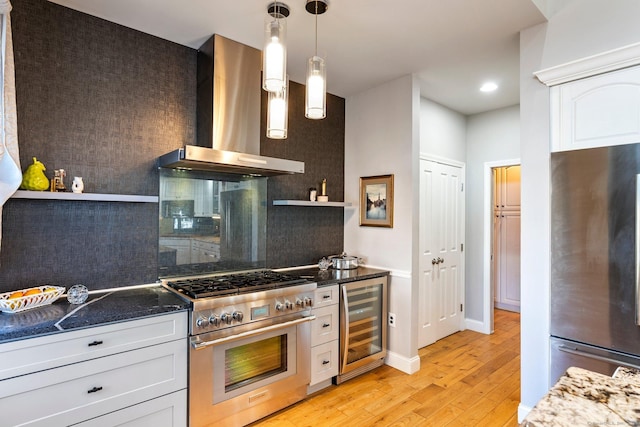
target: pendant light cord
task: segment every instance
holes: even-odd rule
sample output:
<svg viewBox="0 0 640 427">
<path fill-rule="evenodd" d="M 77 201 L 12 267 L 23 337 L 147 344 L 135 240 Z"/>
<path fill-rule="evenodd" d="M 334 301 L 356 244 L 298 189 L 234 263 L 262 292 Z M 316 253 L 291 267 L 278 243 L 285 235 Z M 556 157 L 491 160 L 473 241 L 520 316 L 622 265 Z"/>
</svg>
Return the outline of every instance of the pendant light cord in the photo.
<svg viewBox="0 0 640 427">
<path fill-rule="evenodd" d="M 315 1 L 315 56 L 317 57 L 318 34 L 318 1 Z"/>
</svg>

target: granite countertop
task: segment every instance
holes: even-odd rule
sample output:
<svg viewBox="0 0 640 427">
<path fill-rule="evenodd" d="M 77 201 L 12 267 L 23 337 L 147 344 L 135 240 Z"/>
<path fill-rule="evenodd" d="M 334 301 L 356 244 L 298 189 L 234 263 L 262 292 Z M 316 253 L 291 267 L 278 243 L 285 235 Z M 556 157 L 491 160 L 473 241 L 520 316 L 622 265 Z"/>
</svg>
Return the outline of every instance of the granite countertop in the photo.
<svg viewBox="0 0 640 427">
<path fill-rule="evenodd" d="M 189 304 L 174 293 L 158 285 L 149 287 L 131 288 L 91 294 L 85 304 L 73 305 L 68 302 L 64 296 L 60 298 L 52 304 L 13 314 L 0 313 L 0 343 L 10 341 L 58 333 L 72 330 L 130 320 L 189 309 Z"/>
<path fill-rule="evenodd" d="M 640 371 L 629 368 L 619 368 L 612 377 L 572 366 L 566 372 L 542 399 L 536 405 L 521 423 L 521 427 L 529 427 L 556 426 L 560 427 L 591 426 L 640 426 Z"/>
<path fill-rule="evenodd" d="M 286 271 L 288 274 L 295 275 L 317 282 L 318 287 L 339 283 L 344 283 L 371 278 L 380 277 L 388 275 L 389 271 L 365 267 L 359 267 L 355 269 L 348 269 L 338 270 L 331 268 L 325 271 L 322 271 L 316 267 L 311 268 L 279 270 L 282 271 Z"/>
</svg>

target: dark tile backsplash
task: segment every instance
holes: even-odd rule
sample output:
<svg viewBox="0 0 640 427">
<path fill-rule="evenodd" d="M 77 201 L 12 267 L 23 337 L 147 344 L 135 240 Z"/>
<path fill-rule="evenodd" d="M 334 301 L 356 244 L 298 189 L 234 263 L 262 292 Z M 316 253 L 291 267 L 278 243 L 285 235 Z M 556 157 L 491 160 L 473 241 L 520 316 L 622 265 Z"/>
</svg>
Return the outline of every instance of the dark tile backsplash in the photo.
<svg viewBox="0 0 640 427">
<path fill-rule="evenodd" d="M 68 187 L 73 176 L 83 176 L 86 193 L 158 195 L 158 177 L 156 160 L 160 155 L 186 144 L 195 143 L 196 51 L 188 48 L 42 0 L 13 0 L 12 23 L 15 59 L 20 156 L 23 170 L 37 157 L 47 168 L 47 176 L 52 177 L 54 169 L 66 169 Z M 10 199 L 4 206 L 0 260 L 0 292 L 45 283 L 66 286 L 81 282 L 92 290 L 154 282 L 157 278 L 158 206 L 154 203 L 81 202 Z M 262 154 L 305 161 L 305 175 L 273 177 L 268 182 L 267 264 L 272 268 L 315 263 L 321 256 L 341 252 L 343 244 L 343 210 L 339 208 L 308 208 L 271 206 L 273 199 L 306 199 L 308 187 L 318 186 L 322 178 L 327 178 L 330 200 L 343 200 L 344 160 L 344 99 L 328 95 L 327 119 L 317 121 L 304 119 L 304 86 L 293 83 L 290 93 L 289 139 L 282 141 L 262 139 Z"/>
</svg>

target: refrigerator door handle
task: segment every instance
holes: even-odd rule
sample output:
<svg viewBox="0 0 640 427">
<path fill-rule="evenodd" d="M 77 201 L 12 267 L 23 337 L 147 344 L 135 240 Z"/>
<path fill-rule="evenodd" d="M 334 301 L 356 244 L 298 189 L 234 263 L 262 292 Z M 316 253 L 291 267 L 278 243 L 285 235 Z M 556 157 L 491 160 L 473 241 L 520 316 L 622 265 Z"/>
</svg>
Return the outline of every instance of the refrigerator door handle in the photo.
<svg viewBox="0 0 640 427">
<path fill-rule="evenodd" d="M 640 275 L 639 261 L 640 253 L 640 174 L 636 174 L 636 179 L 636 234 L 635 238 L 636 244 L 635 262 L 636 274 L 635 295 L 636 303 L 636 325 L 640 327 L 640 291 L 639 287 Z"/>
<path fill-rule="evenodd" d="M 598 355 L 575 348 L 569 347 L 565 345 L 560 345 L 556 348 L 561 351 L 567 353 L 601 361 L 617 365 L 636 369 L 640 369 L 640 366 L 629 363 L 619 360 L 603 356 Z"/>
<path fill-rule="evenodd" d="M 342 324 L 342 331 L 344 334 L 341 338 L 342 342 L 344 343 L 343 352 L 341 355 L 341 362 L 340 373 L 344 373 L 348 362 L 348 355 L 350 336 L 350 330 L 349 301 L 347 289 L 347 285 L 340 285 L 343 295 L 343 302 L 342 306 L 344 319 L 345 321 L 343 326 Z"/>
</svg>

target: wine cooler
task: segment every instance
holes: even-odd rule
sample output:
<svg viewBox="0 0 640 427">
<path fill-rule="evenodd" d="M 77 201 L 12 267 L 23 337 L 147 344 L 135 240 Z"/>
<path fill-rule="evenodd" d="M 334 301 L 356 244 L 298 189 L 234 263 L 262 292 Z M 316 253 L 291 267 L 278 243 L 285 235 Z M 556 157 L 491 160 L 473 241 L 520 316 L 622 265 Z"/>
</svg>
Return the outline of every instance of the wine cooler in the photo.
<svg viewBox="0 0 640 427">
<path fill-rule="evenodd" d="M 387 276 L 369 279 L 342 284 L 340 296 L 340 374 L 334 379 L 337 385 L 383 364 L 386 355 L 387 337 Z"/>
</svg>

